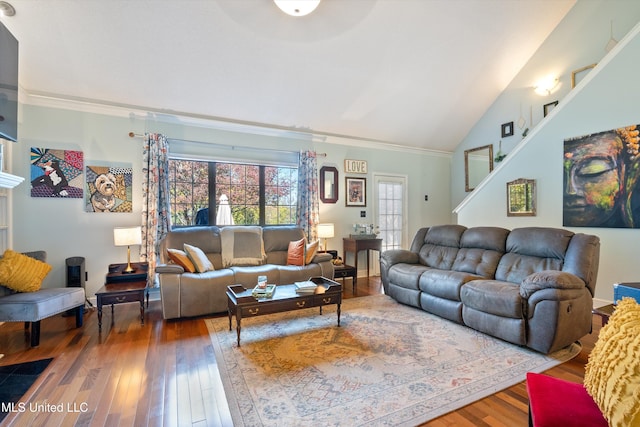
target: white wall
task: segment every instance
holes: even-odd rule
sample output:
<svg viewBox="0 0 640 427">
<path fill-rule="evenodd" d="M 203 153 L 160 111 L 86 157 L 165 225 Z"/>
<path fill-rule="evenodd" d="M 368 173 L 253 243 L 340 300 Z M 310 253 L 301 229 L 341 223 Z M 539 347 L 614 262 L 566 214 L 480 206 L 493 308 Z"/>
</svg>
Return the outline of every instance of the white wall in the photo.
<svg viewBox="0 0 640 427">
<path fill-rule="evenodd" d="M 510 153 L 523 139 L 522 133 L 526 127 L 532 130 L 539 126 L 543 118 L 543 105 L 558 100 L 561 105 L 564 98 L 571 90 L 571 72 L 585 66 L 602 61 L 606 54 L 605 47 L 610 37 L 611 23 L 613 23 L 613 36 L 620 41 L 640 20 L 640 2 L 633 0 L 582 0 L 577 2 L 560 24 L 545 41 L 524 68 L 508 86 L 455 150 L 452 159 L 452 210 L 466 197 L 464 182 L 464 150 L 489 144 L 494 144 L 494 157 L 498 151 L 501 140 L 503 153 Z M 537 96 L 532 87 L 541 78 L 551 74 L 559 77 L 559 84 L 550 96 Z M 501 124 L 514 121 L 514 136 L 501 138 Z M 524 128 L 520 129 L 517 124 L 521 115 L 526 121 Z"/>
<path fill-rule="evenodd" d="M 372 222 L 373 209 L 372 174 L 381 172 L 407 175 L 409 182 L 410 237 L 425 223 L 451 222 L 449 177 L 451 156 L 414 150 L 404 151 L 394 148 L 365 148 L 361 141 L 333 140 L 286 135 L 277 137 L 278 132 L 266 130 L 267 135 L 213 129 L 221 124 L 141 112 L 129 112 L 106 107 L 63 101 L 41 100 L 24 93 L 20 111 L 19 142 L 15 144 L 12 157 L 12 172 L 27 179 L 13 190 L 13 249 L 20 251 L 43 249 L 48 252 L 48 262 L 54 267 L 42 286 L 47 287 L 65 286 L 65 259 L 74 256 L 85 256 L 88 275 L 87 294 L 91 297 L 104 282 L 108 264 L 126 262 L 126 248 L 113 246 L 113 227 L 140 224 L 141 210 L 142 138 L 129 138 L 128 133 L 160 132 L 172 138 L 248 147 L 297 151 L 308 148 L 327 153 L 327 158 L 319 158 L 319 165 L 336 165 L 340 174 L 340 198 L 337 204 L 320 204 L 320 221 L 336 223 L 336 237 L 329 240 L 329 246 L 342 252 L 342 236 L 349 236 L 351 223 Z M 29 154 L 31 147 L 80 150 L 84 153 L 85 164 L 108 162 L 127 162 L 133 165 L 133 213 L 101 214 L 84 212 L 84 199 L 34 198 L 30 197 Z M 368 184 L 366 209 L 344 207 L 344 158 L 368 161 Z M 138 259 L 139 249 L 132 246 L 132 259 Z M 367 218 L 359 218 L 361 209 L 367 212 Z M 424 194 L 429 194 L 429 202 L 424 201 Z"/>
<path fill-rule="evenodd" d="M 478 190 L 463 202 L 458 209 L 458 222 L 467 226 L 484 225 L 494 225 L 509 228 L 532 225 L 562 227 L 563 177 L 563 141 L 567 138 L 640 123 L 638 104 L 640 97 L 640 82 L 637 71 L 638 58 L 640 54 L 640 23 L 631 32 L 577 87 L 561 100 L 559 106 L 543 121 L 534 130 L 483 183 Z M 596 299 L 611 301 L 613 297 L 612 285 L 618 282 L 639 281 L 638 254 L 640 250 L 640 229 L 575 228 L 571 231 L 598 235 L 601 240 L 600 268 L 596 291 Z M 505 183 L 520 177 L 537 180 L 537 217 L 506 217 Z"/>
</svg>

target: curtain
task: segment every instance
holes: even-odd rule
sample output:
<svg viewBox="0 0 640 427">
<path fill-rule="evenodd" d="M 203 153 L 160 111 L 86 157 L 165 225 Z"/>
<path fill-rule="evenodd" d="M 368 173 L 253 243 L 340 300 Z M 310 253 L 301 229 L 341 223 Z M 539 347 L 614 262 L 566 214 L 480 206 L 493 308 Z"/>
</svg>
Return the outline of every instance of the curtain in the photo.
<svg viewBox="0 0 640 427">
<path fill-rule="evenodd" d="M 302 151 L 300 155 L 298 170 L 298 180 L 297 225 L 303 228 L 309 242 L 317 240 L 317 225 L 319 221 L 319 200 L 318 179 L 316 151 Z"/>
<path fill-rule="evenodd" d="M 146 133 L 144 138 L 143 155 L 143 178 L 142 237 L 141 260 L 149 263 L 148 286 L 156 286 L 155 268 L 158 257 L 158 243 L 167 233 L 170 229 L 170 206 L 168 172 L 168 143 L 166 137 L 160 134 L 152 134 Z"/>
</svg>

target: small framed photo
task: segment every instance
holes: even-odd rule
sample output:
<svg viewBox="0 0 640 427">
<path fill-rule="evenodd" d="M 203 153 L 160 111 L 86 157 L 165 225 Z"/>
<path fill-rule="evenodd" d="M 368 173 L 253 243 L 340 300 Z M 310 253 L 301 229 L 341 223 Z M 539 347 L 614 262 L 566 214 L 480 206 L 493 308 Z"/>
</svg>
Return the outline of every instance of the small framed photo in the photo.
<svg viewBox="0 0 640 427">
<path fill-rule="evenodd" d="M 578 83 L 598 64 L 594 63 L 587 66 L 578 69 L 574 71 L 572 71 L 571 78 L 571 89 L 575 88 Z"/>
<path fill-rule="evenodd" d="M 501 136 L 504 137 L 508 137 L 513 135 L 514 133 L 514 125 L 513 121 L 511 122 L 505 123 L 501 125 Z"/>
<path fill-rule="evenodd" d="M 558 101 L 557 100 L 555 101 L 544 105 L 543 108 L 544 117 L 545 117 L 558 105 Z"/>
<path fill-rule="evenodd" d="M 366 178 L 345 177 L 346 185 L 345 184 L 346 192 L 345 206 L 350 207 L 366 207 Z"/>
</svg>

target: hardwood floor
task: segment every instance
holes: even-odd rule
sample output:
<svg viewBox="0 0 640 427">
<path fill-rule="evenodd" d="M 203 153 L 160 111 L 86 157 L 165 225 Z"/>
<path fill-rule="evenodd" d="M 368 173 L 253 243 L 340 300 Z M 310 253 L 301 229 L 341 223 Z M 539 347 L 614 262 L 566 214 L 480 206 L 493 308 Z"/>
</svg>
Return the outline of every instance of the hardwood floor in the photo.
<svg viewBox="0 0 640 427">
<path fill-rule="evenodd" d="M 115 320 L 105 306 L 102 333 L 98 333 L 97 311 L 88 310 L 83 328 L 75 329 L 75 318 L 58 316 L 42 321 L 40 347 L 31 349 L 22 323 L 6 323 L 0 326 L 0 352 L 5 354 L 0 366 L 52 357 L 56 357 L 23 399 L 27 403 L 24 412 L 9 413 L 2 426 L 165 426 L 232 426 L 231 420 L 207 329 L 202 318 L 163 321 L 159 301 L 151 301 L 147 311 L 144 326 L 140 324 L 138 304 L 123 304 L 115 306 Z M 426 426 L 527 426 L 527 395 L 524 382 L 423 425 Z M 582 382 L 586 362 L 600 329 L 600 317 L 594 319 L 594 333 L 582 339 L 583 349 L 579 356 L 546 372 L 551 375 L 577 382 Z M 382 292 L 379 278 L 359 278 L 356 296 L 353 292 L 350 279 L 345 280 L 345 298 L 360 297 Z M 42 405 L 32 412 L 30 405 Z"/>
</svg>

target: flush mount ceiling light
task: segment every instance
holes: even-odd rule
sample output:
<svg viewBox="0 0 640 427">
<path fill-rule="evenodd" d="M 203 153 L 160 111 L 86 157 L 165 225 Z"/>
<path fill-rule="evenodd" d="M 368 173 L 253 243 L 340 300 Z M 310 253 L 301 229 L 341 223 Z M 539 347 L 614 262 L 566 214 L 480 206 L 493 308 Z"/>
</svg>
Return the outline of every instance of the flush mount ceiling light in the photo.
<svg viewBox="0 0 640 427">
<path fill-rule="evenodd" d="M 289 15 L 298 17 L 299 16 L 304 16 L 309 14 L 315 10 L 319 4 L 321 0 L 274 0 L 275 4 L 284 12 Z"/>
<path fill-rule="evenodd" d="M 14 16 L 16 12 L 15 11 L 14 7 L 9 3 L 5 1 L 0 1 L 0 15 L 9 17 Z"/>
<path fill-rule="evenodd" d="M 551 94 L 551 92 L 555 89 L 559 82 L 558 78 L 551 76 L 547 76 L 539 81 L 534 87 L 535 92 L 539 95 L 543 96 L 547 96 Z"/>
</svg>

